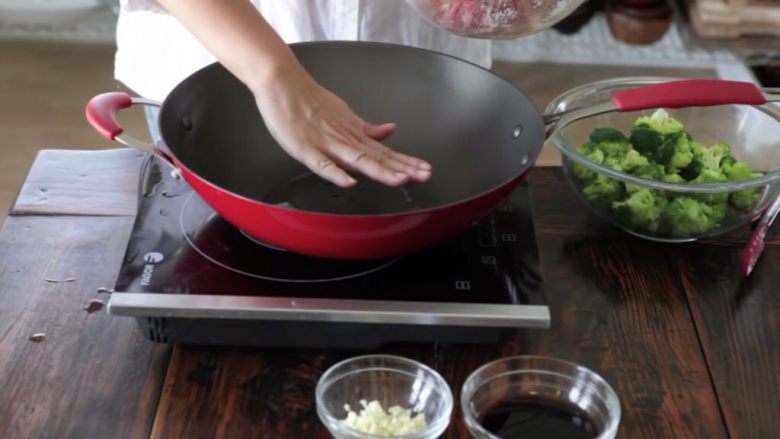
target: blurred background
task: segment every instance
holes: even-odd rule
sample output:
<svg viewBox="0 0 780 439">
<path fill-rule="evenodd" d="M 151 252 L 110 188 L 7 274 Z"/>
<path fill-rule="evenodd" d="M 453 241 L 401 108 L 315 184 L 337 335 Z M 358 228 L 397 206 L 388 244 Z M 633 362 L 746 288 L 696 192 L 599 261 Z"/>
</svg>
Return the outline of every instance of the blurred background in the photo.
<svg viewBox="0 0 780 439">
<path fill-rule="evenodd" d="M 494 69 L 523 88 L 542 110 L 555 95 L 582 83 L 619 76 L 656 75 L 679 77 L 714 77 L 753 81 L 767 87 L 776 87 L 780 81 L 780 0 L 590 0 L 553 28 L 525 38 L 494 42 Z M 42 149 L 107 149 L 121 146 L 100 138 L 84 119 L 84 104 L 94 94 L 124 88 L 113 79 L 114 33 L 119 0 L 0 0 L 0 222 L 9 207 L 37 152 Z M 141 109 L 122 112 L 120 118 L 128 131 L 145 138 L 146 130 Z M 556 165 L 560 157 L 549 144 L 539 161 L 539 165 Z"/>
</svg>

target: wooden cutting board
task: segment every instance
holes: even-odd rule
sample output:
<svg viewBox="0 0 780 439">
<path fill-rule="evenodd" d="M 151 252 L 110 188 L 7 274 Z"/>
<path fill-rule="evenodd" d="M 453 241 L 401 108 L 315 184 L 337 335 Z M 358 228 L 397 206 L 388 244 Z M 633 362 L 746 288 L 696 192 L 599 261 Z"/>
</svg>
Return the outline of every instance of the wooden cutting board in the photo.
<svg viewBox="0 0 780 439">
<path fill-rule="evenodd" d="M 62 151 L 46 150 L 40 151 L 22 187 L 11 213 L 15 215 L 49 214 L 70 215 L 107 215 L 134 216 L 136 212 L 140 168 L 144 153 L 131 149 L 119 149 L 92 151 L 70 151 L 64 155 Z M 85 169 L 84 163 L 92 163 L 90 169 Z"/>
</svg>

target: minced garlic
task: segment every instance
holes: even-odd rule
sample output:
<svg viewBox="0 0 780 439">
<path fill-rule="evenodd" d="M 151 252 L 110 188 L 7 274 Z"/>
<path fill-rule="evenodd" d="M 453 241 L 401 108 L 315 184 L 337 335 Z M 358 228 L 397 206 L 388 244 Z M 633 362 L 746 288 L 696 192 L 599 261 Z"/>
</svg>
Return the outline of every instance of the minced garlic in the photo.
<svg viewBox="0 0 780 439">
<path fill-rule="evenodd" d="M 347 417 L 342 422 L 349 428 L 368 434 L 384 436 L 395 436 L 414 433 L 422 430 L 427 426 L 424 414 L 420 413 L 412 417 L 412 411 L 401 407 L 397 405 L 390 407 L 386 412 L 379 401 L 375 400 L 367 403 L 365 399 L 359 402 L 363 407 L 359 414 L 355 413 L 347 403 L 344 407 L 348 413 Z"/>
</svg>

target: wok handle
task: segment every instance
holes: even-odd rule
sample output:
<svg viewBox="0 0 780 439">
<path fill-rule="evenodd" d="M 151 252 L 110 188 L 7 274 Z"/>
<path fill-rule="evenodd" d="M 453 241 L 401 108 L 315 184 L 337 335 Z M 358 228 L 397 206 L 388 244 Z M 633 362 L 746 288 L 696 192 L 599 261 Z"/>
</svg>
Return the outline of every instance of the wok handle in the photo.
<svg viewBox="0 0 780 439">
<path fill-rule="evenodd" d="M 659 108 L 678 108 L 696 106 L 708 106 L 734 104 L 761 105 L 767 103 L 767 98 L 755 84 L 749 82 L 703 79 L 691 79 L 687 80 L 678 80 L 634 88 L 613 93 L 612 101 L 620 112 Z"/>
<path fill-rule="evenodd" d="M 116 117 L 118 112 L 135 104 L 144 105 L 160 106 L 159 102 L 142 98 L 132 97 L 128 94 L 123 92 L 107 92 L 95 96 L 89 100 L 86 106 L 86 117 L 91 126 L 103 136 L 109 140 L 116 141 L 149 153 L 159 155 L 170 162 L 170 158 L 153 145 L 125 134 Z"/>
</svg>

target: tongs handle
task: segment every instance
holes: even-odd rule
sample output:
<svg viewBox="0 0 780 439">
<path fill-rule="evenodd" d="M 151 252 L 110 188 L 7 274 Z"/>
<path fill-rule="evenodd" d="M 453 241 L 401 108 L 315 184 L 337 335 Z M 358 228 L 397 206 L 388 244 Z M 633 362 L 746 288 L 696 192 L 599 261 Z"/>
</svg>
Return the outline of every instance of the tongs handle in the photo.
<svg viewBox="0 0 780 439">
<path fill-rule="evenodd" d="M 737 81 L 702 79 L 691 79 L 687 80 L 679 80 L 638 87 L 613 93 L 612 100 L 619 111 L 634 111 L 655 108 L 675 108 L 734 104 L 757 105 L 764 105 L 769 99 L 754 83 Z"/>
<path fill-rule="evenodd" d="M 764 213 L 751 238 L 743 252 L 741 267 L 741 273 L 744 278 L 750 275 L 765 247 L 764 240 L 767 234 L 769 228 L 772 224 L 780 211 L 780 196 L 777 196 Z"/>
</svg>

